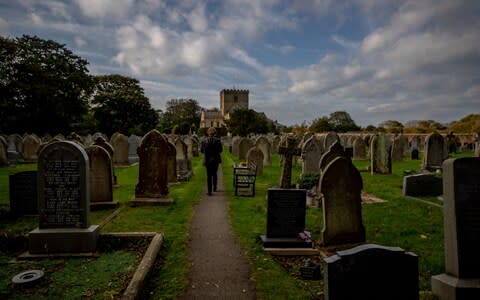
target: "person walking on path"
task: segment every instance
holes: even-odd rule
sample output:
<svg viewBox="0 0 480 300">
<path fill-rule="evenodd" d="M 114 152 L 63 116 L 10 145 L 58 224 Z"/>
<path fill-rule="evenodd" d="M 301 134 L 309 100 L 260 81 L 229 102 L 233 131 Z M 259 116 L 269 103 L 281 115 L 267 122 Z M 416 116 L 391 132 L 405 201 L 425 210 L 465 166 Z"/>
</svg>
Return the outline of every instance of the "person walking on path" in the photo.
<svg viewBox="0 0 480 300">
<path fill-rule="evenodd" d="M 219 138 L 215 136 L 216 132 L 215 128 L 211 127 L 207 130 L 208 138 L 202 142 L 201 147 L 201 152 L 204 153 L 204 164 L 206 168 L 207 174 L 207 187 L 208 195 L 211 196 L 213 189 L 214 193 L 217 189 L 217 173 L 218 167 L 221 162 L 220 154 L 222 151 L 222 146 L 221 142 Z"/>
</svg>

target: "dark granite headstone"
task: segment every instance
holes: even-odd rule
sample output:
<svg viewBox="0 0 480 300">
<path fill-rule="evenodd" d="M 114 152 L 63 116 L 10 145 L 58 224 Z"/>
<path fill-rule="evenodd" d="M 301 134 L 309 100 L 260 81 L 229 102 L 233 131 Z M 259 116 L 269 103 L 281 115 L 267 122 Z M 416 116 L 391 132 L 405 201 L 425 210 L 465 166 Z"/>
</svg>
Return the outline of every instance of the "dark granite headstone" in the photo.
<svg viewBox="0 0 480 300">
<path fill-rule="evenodd" d="M 91 252 L 95 250 L 100 228 L 94 225 L 90 225 L 90 187 L 89 160 L 87 154 L 83 148 L 74 142 L 68 141 L 61 142 L 54 142 L 45 146 L 39 154 L 37 182 L 38 192 L 39 227 L 29 233 L 29 244 L 31 253 L 78 252 Z"/>
<path fill-rule="evenodd" d="M 311 247 L 312 243 L 303 241 L 299 237 L 299 233 L 305 230 L 306 198 L 306 190 L 270 188 L 268 191 L 267 228 L 267 232 L 265 236 L 261 236 L 265 248 L 273 247 L 277 248 L 296 247 Z"/>
<path fill-rule="evenodd" d="M 445 273 L 432 277 L 432 291 L 442 299 L 480 299 L 480 261 L 479 257 L 480 247 L 480 158 L 470 158 L 449 159 L 443 163 L 444 215 L 445 261 Z"/>
<path fill-rule="evenodd" d="M 419 158 L 419 151 L 417 149 L 413 149 L 411 152 L 411 160 L 418 160 Z"/>
<path fill-rule="evenodd" d="M 325 300 L 369 299 L 370 300 L 419 300 L 418 263 L 418 258 L 415 254 L 407 252 L 398 247 L 388 247 L 372 244 L 366 244 L 351 249 L 337 252 L 337 254 L 324 259 L 326 266 L 324 277 L 325 287 Z"/>
<path fill-rule="evenodd" d="M 445 159 L 445 152 L 447 152 L 446 154 L 448 157 L 448 151 L 445 151 L 445 144 L 443 136 L 438 133 L 432 133 L 427 136 L 425 142 L 424 149 L 423 168 L 427 170 L 434 171 L 442 168 L 442 163 Z"/>
<path fill-rule="evenodd" d="M 361 192 L 363 185 L 361 175 L 349 159 L 341 156 L 330 162 L 321 175 L 319 189 L 323 196 L 323 209 L 324 225 L 321 233 L 322 239 L 322 244 L 326 246 L 351 243 L 365 242 L 365 229 L 362 222 Z"/>
<path fill-rule="evenodd" d="M 327 152 L 324 153 L 321 157 L 319 163 L 319 167 L 320 173 L 324 172 L 328 164 L 338 157 L 346 157 L 346 155 L 344 149 L 341 145 L 339 141 L 335 141 L 330 147 Z"/>
<path fill-rule="evenodd" d="M 24 171 L 9 176 L 10 209 L 11 213 L 16 216 L 23 215 L 33 215 L 38 214 L 37 191 L 37 171 Z"/>
<path fill-rule="evenodd" d="M 433 174 L 416 174 L 414 175 L 404 176 L 403 181 L 403 196 L 437 196 L 442 195 L 443 192 L 442 179 L 438 177 Z"/>
</svg>

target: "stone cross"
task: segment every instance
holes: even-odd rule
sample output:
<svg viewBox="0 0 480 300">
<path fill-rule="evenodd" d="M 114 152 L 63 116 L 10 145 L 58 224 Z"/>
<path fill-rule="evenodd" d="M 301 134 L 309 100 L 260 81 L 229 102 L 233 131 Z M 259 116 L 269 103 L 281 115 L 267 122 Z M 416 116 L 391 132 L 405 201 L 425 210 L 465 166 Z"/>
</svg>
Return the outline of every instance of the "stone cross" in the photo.
<svg viewBox="0 0 480 300">
<path fill-rule="evenodd" d="M 294 146 L 296 141 L 294 137 L 288 137 L 286 142 L 286 146 L 279 146 L 279 153 L 284 157 L 282 166 L 281 171 L 280 188 L 291 188 L 291 180 L 292 164 L 292 160 L 294 156 L 301 156 L 301 149 Z"/>
</svg>

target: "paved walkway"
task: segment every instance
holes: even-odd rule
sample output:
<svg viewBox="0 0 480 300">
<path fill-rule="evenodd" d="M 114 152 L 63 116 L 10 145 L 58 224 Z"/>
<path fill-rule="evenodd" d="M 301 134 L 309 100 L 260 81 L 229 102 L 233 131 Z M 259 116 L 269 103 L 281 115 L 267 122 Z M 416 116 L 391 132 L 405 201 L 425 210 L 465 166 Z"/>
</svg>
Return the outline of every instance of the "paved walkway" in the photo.
<svg viewBox="0 0 480 300">
<path fill-rule="evenodd" d="M 189 274 L 189 287 L 182 299 L 255 299 L 255 284 L 250 278 L 250 267 L 243 249 L 238 244 L 232 232 L 227 212 L 228 206 L 223 180 L 223 173 L 220 165 L 218 172 L 218 191 L 214 192 L 212 196 L 208 196 L 205 188 L 201 198 L 200 205 L 195 208 L 189 235 L 189 255 L 191 263 Z"/>
</svg>

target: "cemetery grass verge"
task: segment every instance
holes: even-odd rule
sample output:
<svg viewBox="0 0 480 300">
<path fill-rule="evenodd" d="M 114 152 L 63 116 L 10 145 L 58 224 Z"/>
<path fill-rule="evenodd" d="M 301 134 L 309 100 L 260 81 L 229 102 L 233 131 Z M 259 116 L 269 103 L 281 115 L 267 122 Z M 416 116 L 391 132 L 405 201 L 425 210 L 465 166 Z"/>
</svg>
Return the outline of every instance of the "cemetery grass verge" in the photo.
<svg viewBox="0 0 480 300">
<path fill-rule="evenodd" d="M 443 213 L 442 208 L 402 197 L 403 170 L 420 170 L 422 160 L 407 160 L 400 162 L 394 162 L 392 175 L 372 175 L 368 172 L 361 172 L 365 192 L 386 201 L 382 203 L 362 204 L 363 223 L 366 229 L 366 242 L 389 246 L 398 246 L 419 256 L 419 282 L 421 299 L 431 299 L 431 276 L 443 273 L 445 270 L 444 261 Z M 232 164 L 239 161 L 229 153 L 224 153 L 222 158 L 226 189 L 229 200 L 229 211 L 234 231 L 242 245 L 248 252 L 257 286 L 258 299 L 283 298 L 287 295 L 297 299 L 311 299 L 323 294 L 323 281 L 314 282 L 300 280 L 297 266 L 289 267 L 290 259 L 279 259 L 264 253 L 261 244 L 256 241 L 258 236 L 266 232 L 266 192 L 268 188 L 278 186 L 280 170 L 278 155 L 272 155 L 272 167 L 264 167 L 264 175 L 257 176 L 256 197 L 235 197 L 232 185 L 233 175 Z M 306 229 L 311 231 L 314 241 L 319 242 L 323 219 L 321 208 L 308 208 L 306 216 Z M 293 168 L 292 183 L 299 177 L 301 167 L 299 163 Z M 367 168 L 369 161 L 353 161 L 359 170 Z M 431 203 L 443 204 L 437 197 L 418 197 Z M 464 157 L 470 154 L 458 153 L 452 157 Z"/>
</svg>

